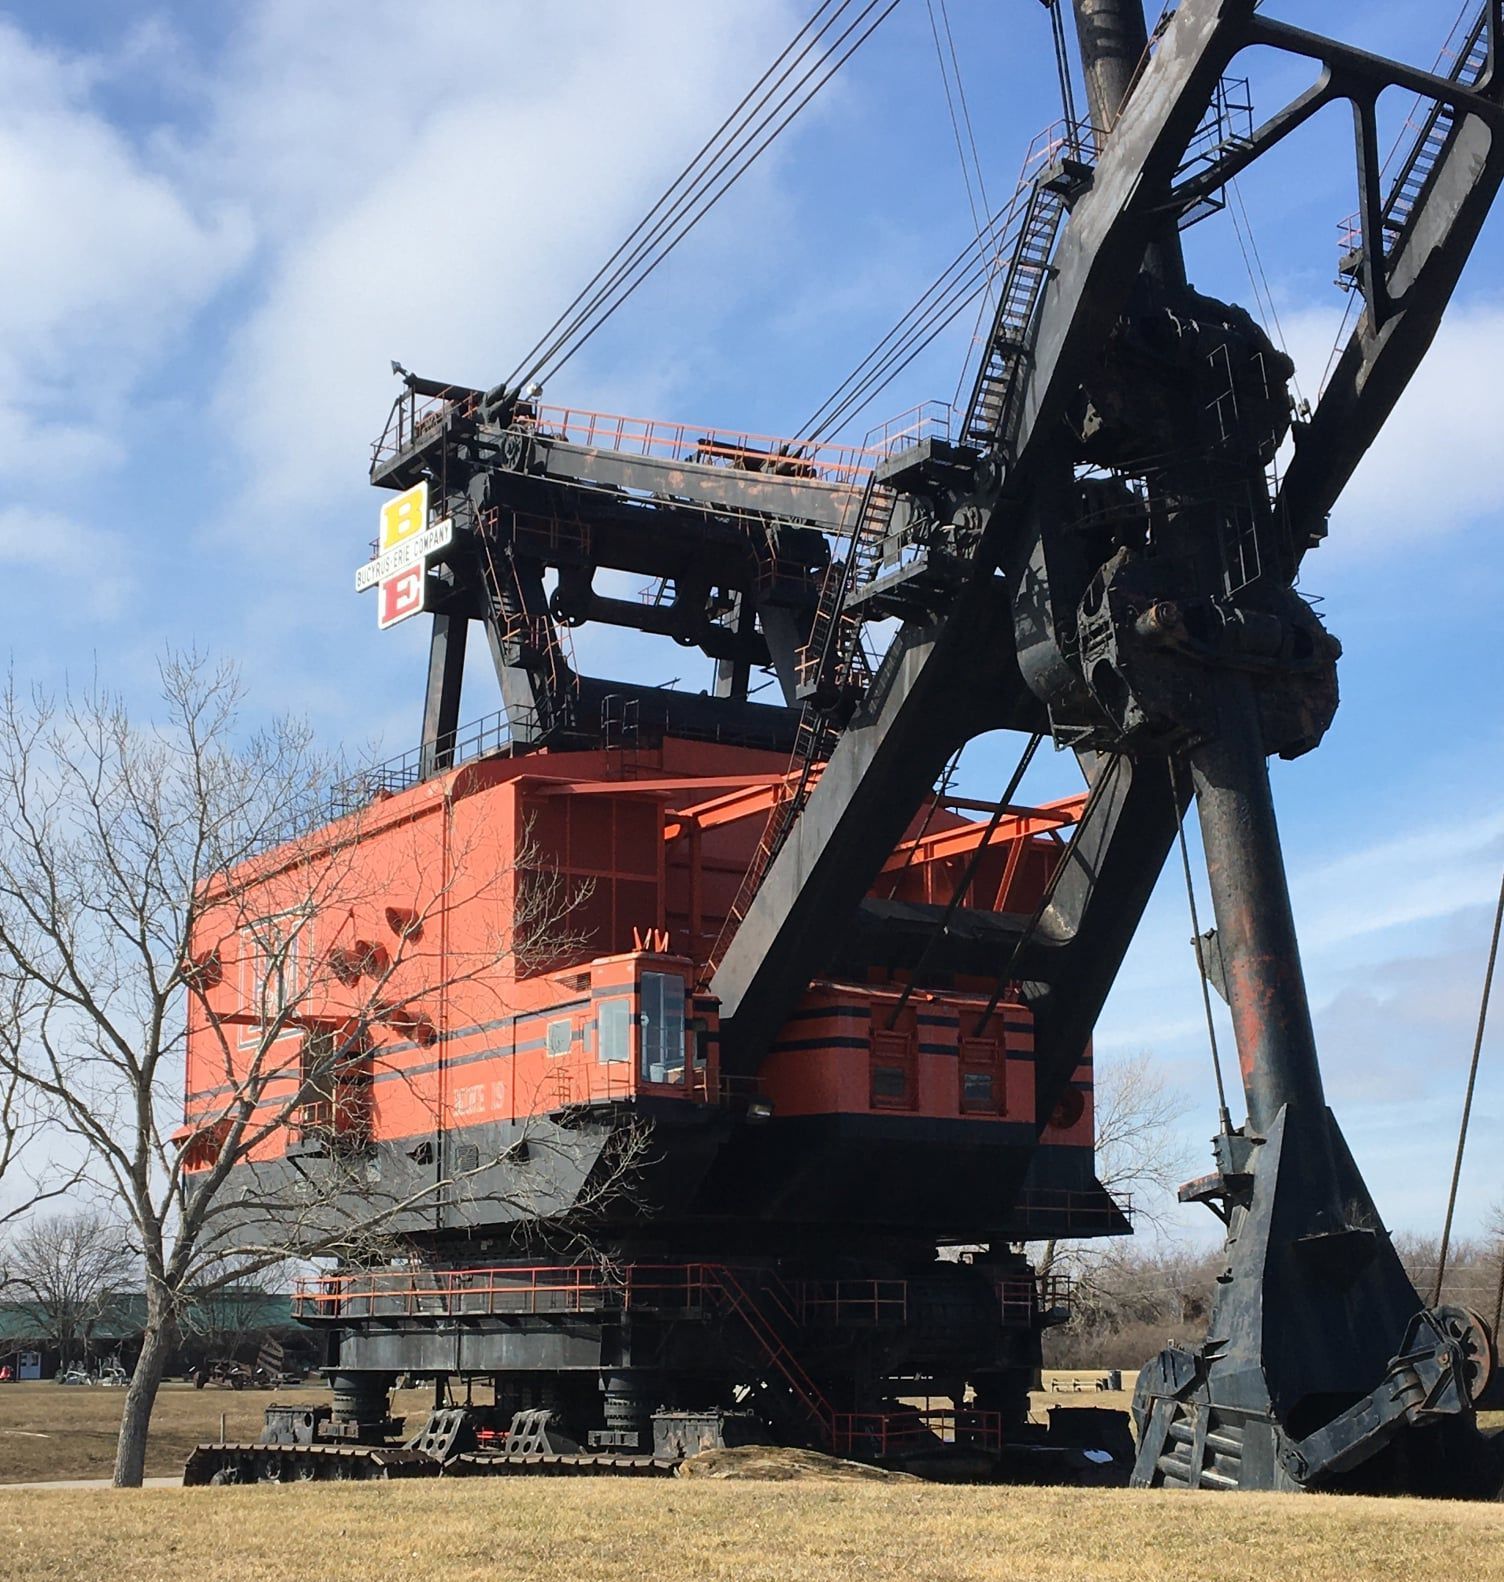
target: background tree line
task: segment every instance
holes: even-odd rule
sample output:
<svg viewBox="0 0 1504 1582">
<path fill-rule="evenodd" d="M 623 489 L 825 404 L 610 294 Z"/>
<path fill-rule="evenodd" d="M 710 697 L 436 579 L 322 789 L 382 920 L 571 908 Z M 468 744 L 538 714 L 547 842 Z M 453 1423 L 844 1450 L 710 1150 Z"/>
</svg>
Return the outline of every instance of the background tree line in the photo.
<svg viewBox="0 0 1504 1582">
<path fill-rule="evenodd" d="M 1205 1336 L 1216 1280 L 1225 1262 L 1220 1246 L 1189 1246 L 1127 1238 L 1107 1244 L 1080 1244 L 1081 1255 L 1074 1260 L 1074 1286 L 1071 1322 L 1045 1334 L 1045 1364 L 1047 1368 L 1137 1370 L 1171 1340 L 1194 1344 Z M 1504 1268 L 1504 1213 L 1495 1209 L 1489 1235 L 1451 1242 L 1441 1301 L 1472 1309 L 1493 1325 Z M 1439 1237 L 1397 1232 L 1393 1241 L 1423 1301 L 1431 1300 L 1439 1254 Z"/>
</svg>

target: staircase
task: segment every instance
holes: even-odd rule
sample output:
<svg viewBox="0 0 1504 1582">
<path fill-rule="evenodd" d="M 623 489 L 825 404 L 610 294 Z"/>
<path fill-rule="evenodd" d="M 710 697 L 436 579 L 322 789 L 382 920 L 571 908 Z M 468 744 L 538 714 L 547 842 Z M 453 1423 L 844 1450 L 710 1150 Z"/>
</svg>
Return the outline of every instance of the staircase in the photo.
<svg viewBox="0 0 1504 1582">
<path fill-rule="evenodd" d="M 771 810 L 761 840 L 709 959 L 712 970 L 750 907 L 760 886 L 804 808 L 850 712 L 841 706 L 859 701 L 871 680 L 871 668 L 861 642 L 864 619 L 858 596 L 874 581 L 892 544 L 888 536 L 898 496 L 873 474 L 863 489 L 846 559 L 832 563 L 823 583 L 809 639 L 801 655 L 798 697 L 805 703 L 787 776 L 788 792 Z M 1071 192 L 1078 190 L 1083 168 L 1078 158 L 1056 159 L 1041 167 L 1040 150 L 1081 152 L 1079 141 L 1060 142 L 1047 134 L 1031 150 L 1014 197 L 1001 223 L 998 256 L 1007 258 L 998 305 L 961 430 L 962 441 L 984 450 L 1008 449 L 1016 435 L 1025 374 L 1032 355 L 1036 311 L 1046 283 Z"/>
<path fill-rule="evenodd" d="M 756 1342 L 766 1362 L 774 1368 L 802 1412 L 814 1426 L 822 1443 L 829 1449 L 837 1450 L 837 1414 L 756 1300 L 732 1269 L 723 1265 L 707 1265 L 704 1269 L 705 1282 L 724 1310 L 736 1317 Z M 791 1309 L 781 1303 L 788 1317 L 792 1318 Z"/>
<path fill-rule="evenodd" d="M 895 494 L 870 477 L 862 493 L 846 559 L 830 563 L 823 582 L 808 642 L 800 653 L 798 692 L 803 707 L 789 764 L 785 793 L 771 809 L 758 845 L 709 960 L 713 967 L 746 914 L 762 882 L 814 788 L 840 732 L 833 713 L 843 698 L 855 699 L 865 692 L 871 678 L 870 666 L 861 642 L 863 622 L 851 604 L 853 595 L 872 581 L 881 566 L 896 500 Z"/>
<path fill-rule="evenodd" d="M 1013 243 L 996 313 L 961 430 L 963 440 L 982 449 L 1009 448 L 1015 435 L 1024 374 L 1032 353 L 1034 320 L 1066 209 L 1064 196 L 1058 185 L 1040 178 L 1021 188 L 1010 213 L 1004 248 Z"/>
<path fill-rule="evenodd" d="M 872 581 L 882 565 L 896 500 L 895 493 L 879 484 L 874 475 L 864 487 L 845 560 L 833 562 L 825 574 L 809 640 L 801 654 L 798 696 L 829 710 L 851 684 L 863 689 L 871 674 L 860 641 L 862 623 L 852 610 L 853 597 Z"/>
<path fill-rule="evenodd" d="M 1420 201 L 1458 123 L 1456 108 L 1434 100 L 1419 126 L 1381 209 L 1379 247 L 1387 260 L 1408 229 Z M 1485 5 L 1455 51 L 1449 45 L 1442 55 L 1452 54 L 1452 63 L 1446 74 L 1448 80 L 1469 87 L 1479 86 L 1487 70 L 1489 57 L 1488 9 Z M 1345 245 L 1348 249 L 1338 282 L 1349 290 L 1356 287 L 1362 275 L 1357 263 L 1368 240 L 1362 237 L 1359 218 L 1355 215 L 1344 225 Z"/>
<path fill-rule="evenodd" d="M 1384 204 L 1382 219 L 1387 251 L 1408 226 L 1417 204 L 1456 125 L 1456 111 L 1451 106 L 1436 102 L 1432 106 Z M 1486 6 L 1480 13 L 1456 55 L 1448 75 L 1449 80 L 1468 86 L 1477 86 L 1487 68 L 1489 53 L 1489 34 Z"/>
<path fill-rule="evenodd" d="M 504 568 L 495 559 L 494 534 L 483 525 L 476 538 L 480 551 L 482 580 L 490 615 L 503 644 L 516 650 L 532 684 L 536 717 L 533 740 L 541 741 L 575 718 L 576 675 L 549 614 L 529 614 L 514 562 L 507 556 Z"/>
</svg>

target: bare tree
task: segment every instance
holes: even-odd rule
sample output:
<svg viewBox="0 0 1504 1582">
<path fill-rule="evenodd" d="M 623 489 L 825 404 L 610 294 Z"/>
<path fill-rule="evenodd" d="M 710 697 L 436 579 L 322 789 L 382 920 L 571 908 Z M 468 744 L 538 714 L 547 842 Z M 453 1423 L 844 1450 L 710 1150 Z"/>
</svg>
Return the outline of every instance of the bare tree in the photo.
<svg viewBox="0 0 1504 1582">
<path fill-rule="evenodd" d="M 1157 1226 L 1162 1223 L 1165 1194 L 1173 1193 L 1185 1176 L 1188 1165 L 1186 1145 L 1175 1129 L 1190 1109 L 1185 1094 L 1171 1087 L 1150 1052 L 1145 1051 L 1107 1063 L 1097 1071 L 1095 1098 L 1097 1174 L 1102 1185 L 1116 1195 L 1134 1195 L 1136 1215 Z"/>
<path fill-rule="evenodd" d="M 119 1222 L 96 1210 L 31 1218 L 11 1244 L 11 1283 L 34 1316 L 39 1337 L 55 1346 L 64 1367 L 87 1358 L 96 1327 L 111 1305 L 131 1288 L 136 1265 Z"/>
<path fill-rule="evenodd" d="M 1168 1197 L 1185 1177 L 1188 1165 L 1186 1147 L 1175 1129 L 1190 1107 L 1184 1094 L 1170 1086 L 1149 1051 L 1107 1062 L 1095 1070 L 1094 1105 L 1097 1180 L 1116 1198 L 1133 1198 L 1135 1219 L 1158 1229 L 1162 1225 Z M 1058 1241 L 1050 1240 L 1040 1247 L 1034 1260 L 1041 1275 L 1055 1270 L 1061 1255 Z M 1073 1270 L 1079 1278 L 1104 1256 L 1079 1246 L 1072 1251 Z"/>
<path fill-rule="evenodd" d="M 162 719 L 148 726 L 132 721 L 123 702 L 98 685 L 60 702 L 8 686 L 0 705 L 0 981 L 18 1014 L 0 1026 L 0 1069 L 51 1108 L 55 1125 L 86 1153 L 90 1177 L 118 1203 L 144 1267 L 146 1319 L 141 1356 L 124 1398 L 114 1482 L 139 1485 L 156 1392 L 191 1303 L 293 1258 L 368 1257 L 398 1239 L 418 1208 L 465 1193 L 527 1196 L 542 1213 L 552 1186 L 545 1151 L 571 1146 L 554 1134 L 532 1147 L 525 1170 L 496 1155 L 389 1182 L 371 1164 L 371 1084 L 393 1040 L 430 1046 L 445 1035 L 440 1004 L 500 1002 L 512 979 L 580 948 L 565 924 L 574 896 L 527 852 L 512 872 L 495 873 L 483 853 L 446 840 L 441 864 L 414 821 L 408 859 L 393 864 L 392 833 L 377 860 L 369 843 L 381 806 L 329 822 L 329 799 L 341 772 L 295 721 L 245 731 L 237 675 L 192 653 L 161 662 Z M 625 1138 L 573 1208 L 582 1211 L 624 1189 L 645 1145 Z M 443 1093 L 394 1067 L 439 1131 L 453 1121 Z M 379 948 L 355 924 L 380 899 L 393 928 Z M 289 1135 L 304 1145 L 297 1170 L 276 1168 Z M 445 924 L 464 914 L 463 947 Z"/>
<path fill-rule="evenodd" d="M 7 1194 L 6 1205 L 0 1209 L 0 1231 L 8 1231 L 13 1224 L 23 1221 L 44 1203 L 63 1196 L 79 1184 L 79 1172 L 59 1159 L 35 1157 L 46 1127 L 46 1115 L 38 1107 L 30 1084 L 9 1064 L 0 1059 L 0 1180 Z M 0 1051 L 11 1047 L 33 997 L 0 975 Z M 26 1262 L 13 1238 L 0 1244 L 0 1291 L 26 1287 L 18 1277 Z M 16 1168 L 31 1148 L 24 1177 Z M 11 1191 L 19 1177 L 22 1190 Z"/>
<path fill-rule="evenodd" d="M 1504 1199 L 1490 1206 L 1485 1223 L 1485 1231 L 1489 1245 L 1490 1259 L 1495 1271 L 1494 1299 L 1491 1309 L 1484 1310 L 1492 1325 L 1496 1339 L 1500 1339 L 1501 1325 L 1504 1325 Z"/>
</svg>

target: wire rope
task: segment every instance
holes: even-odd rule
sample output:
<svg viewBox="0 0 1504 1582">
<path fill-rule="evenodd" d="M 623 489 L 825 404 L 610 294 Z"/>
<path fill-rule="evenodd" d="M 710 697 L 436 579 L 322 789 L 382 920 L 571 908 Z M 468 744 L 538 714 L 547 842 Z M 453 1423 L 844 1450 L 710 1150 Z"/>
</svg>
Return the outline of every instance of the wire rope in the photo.
<svg viewBox="0 0 1504 1582">
<path fill-rule="evenodd" d="M 621 257 L 629 250 L 653 220 L 708 155 L 721 160 L 725 150 L 715 152 L 718 143 L 734 125 L 757 93 L 770 79 L 774 78 L 800 41 L 818 21 L 833 0 L 821 0 L 814 12 L 735 107 L 623 241 L 525 355 L 509 377 L 509 384 L 519 381 L 534 362 L 568 326 L 570 318 Z M 815 42 L 851 0 L 840 0 L 837 10 L 820 28 L 811 42 Z M 795 59 L 794 64 L 804 57 L 802 51 Z"/>
<path fill-rule="evenodd" d="M 1238 183 L 1235 178 L 1228 183 L 1231 200 L 1229 209 L 1251 283 L 1261 314 L 1266 314 L 1274 330 L 1277 345 L 1289 357 L 1289 347 L 1259 248 L 1253 223 Z M 1291 380 L 1298 401 L 1304 405 L 1305 400 L 1297 369 Z"/>
<path fill-rule="evenodd" d="M 982 294 L 993 266 L 989 239 L 1003 213 L 993 216 L 986 231 L 973 238 L 852 370 L 798 432 L 802 439 L 816 439 L 828 434 L 844 423 L 882 388 L 968 306 Z"/>
<path fill-rule="evenodd" d="M 683 241 L 850 58 L 895 8 L 901 0 L 872 0 L 832 46 L 831 54 L 845 47 L 813 85 L 753 148 L 691 215 L 673 222 L 678 229 L 655 256 L 647 259 L 635 276 L 628 278 L 631 266 L 621 266 L 613 280 L 614 299 L 606 306 L 607 296 L 599 293 L 598 316 L 586 328 L 561 345 L 543 373 L 533 369 L 532 377 L 551 378 L 589 341 Z M 750 141 L 784 108 L 824 64 L 811 67 L 731 157 L 740 157 Z M 639 257 L 645 256 L 645 243 L 638 248 Z M 866 25 L 850 45 L 846 41 Z M 876 10 L 876 19 L 866 22 Z"/>
<path fill-rule="evenodd" d="M 1501 884 L 1496 908 L 1471 1060 L 1452 1174 L 1432 1301 L 1433 1307 L 1440 1303 L 1460 1181 L 1500 941 L 1501 930 L 1504 926 L 1504 875 Z"/>
<path fill-rule="evenodd" d="M 936 16 L 934 0 L 925 1 L 948 113 L 955 143 L 972 223 L 979 235 L 984 228 L 976 194 L 973 189 L 972 175 L 963 141 L 960 122 L 951 90 L 951 82 Z M 975 158 L 975 144 L 973 139 L 972 152 Z M 952 41 L 951 58 L 955 59 Z M 978 166 L 978 183 L 980 187 L 980 170 Z M 946 28 L 949 36 L 949 24 L 947 19 Z M 957 86 L 959 92 L 959 75 L 957 75 Z"/>
<path fill-rule="evenodd" d="M 978 149 L 953 34 L 948 13 L 947 0 L 938 0 L 942 20 L 964 123 L 984 212 L 990 208 L 987 196 L 984 172 Z"/>
<path fill-rule="evenodd" d="M 1171 794 L 1175 813 L 1177 838 L 1185 881 L 1203 1004 L 1218 1099 L 1220 1125 L 1224 1135 L 1232 1130 L 1210 990 L 1204 940 L 1200 927 L 1198 909 L 1182 810 L 1177 761 L 1171 756 L 1169 763 Z"/>
</svg>

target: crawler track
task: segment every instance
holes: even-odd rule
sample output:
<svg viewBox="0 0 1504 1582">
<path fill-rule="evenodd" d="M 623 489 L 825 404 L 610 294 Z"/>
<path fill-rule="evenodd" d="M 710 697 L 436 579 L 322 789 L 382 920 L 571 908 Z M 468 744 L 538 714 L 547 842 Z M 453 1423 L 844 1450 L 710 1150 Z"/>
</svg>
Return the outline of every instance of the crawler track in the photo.
<svg viewBox="0 0 1504 1582">
<path fill-rule="evenodd" d="M 438 1475 L 441 1465 L 432 1458 L 413 1450 L 375 1446 L 322 1444 L 312 1445 L 266 1445 L 250 1441 L 206 1443 L 195 1448 L 184 1467 L 184 1486 L 261 1482 L 366 1481 Z"/>
<path fill-rule="evenodd" d="M 206 1443 L 195 1448 L 184 1467 L 184 1486 L 319 1481 L 370 1481 L 433 1476 L 490 1476 L 510 1474 L 562 1476 L 617 1475 L 659 1477 L 672 1476 L 676 1463 L 647 1456 L 612 1454 L 482 1451 L 465 1452 L 444 1463 L 417 1450 L 359 1445 L 265 1445 L 251 1441 Z"/>
<path fill-rule="evenodd" d="M 444 1476 L 486 1476 L 504 1474 L 527 1474 L 573 1476 L 604 1474 L 655 1477 L 672 1476 L 678 1463 L 647 1456 L 616 1454 L 513 1453 L 486 1451 L 462 1452 L 444 1466 Z"/>
</svg>

